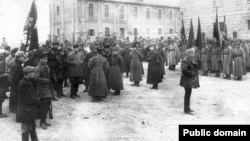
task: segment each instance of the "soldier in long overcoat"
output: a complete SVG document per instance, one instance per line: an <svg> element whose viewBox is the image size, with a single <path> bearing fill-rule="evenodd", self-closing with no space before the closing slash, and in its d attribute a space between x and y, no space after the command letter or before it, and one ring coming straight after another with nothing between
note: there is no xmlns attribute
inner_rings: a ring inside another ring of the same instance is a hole
<svg viewBox="0 0 250 141"><path fill-rule="evenodd" d="M169 58L169 63L168 63L170 70L175 70L175 67L178 63L178 52L177 47L174 43L174 40L172 40L170 41L169 52L168 56Z"/></svg>
<svg viewBox="0 0 250 141"><path fill-rule="evenodd" d="M123 59L118 53L118 49L116 48L115 47L112 51L112 55L110 65L108 85L108 89L112 89L115 90L114 96L115 95L120 95L120 90L122 90L124 89L123 84L123 79L122 75L124 70L124 63Z"/></svg>
<svg viewBox="0 0 250 141"><path fill-rule="evenodd" d="M209 57L208 59L209 54L209 50L208 47L203 47L201 50L201 55L200 53L201 57L201 71L204 73L201 75L207 76L208 74L208 61Z"/></svg>
<svg viewBox="0 0 250 141"><path fill-rule="evenodd" d="M240 47L239 43L236 43L235 45L235 49L233 51L234 67L233 66L234 71L234 75L235 79L240 80L241 80L243 75L244 75L244 64L245 62L244 57L245 59L244 54L244 52Z"/></svg>
<svg viewBox="0 0 250 141"><path fill-rule="evenodd" d="M220 77L220 58L221 60L220 55L220 49L215 43L213 47L212 48L210 56L211 54L211 64L212 62L211 70L217 74L214 76L219 77Z"/></svg>
<svg viewBox="0 0 250 141"><path fill-rule="evenodd" d="M124 72L126 73L126 77L129 77L130 67L129 55L131 51L130 46L129 45L125 45L125 48L120 52L122 53L120 53L123 58L124 62Z"/></svg>
<svg viewBox="0 0 250 141"><path fill-rule="evenodd" d="M232 70L233 66L232 68L233 63L232 59L233 55L232 48L229 44L228 41L225 45L226 47L227 48L223 49L221 57L222 57L221 59L223 67L223 74L227 76L224 77L224 79L230 79L233 69Z"/></svg>
<svg viewBox="0 0 250 141"><path fill-rule="evenodd" d="M89 85L89 89L88 94L93 97L93 101L100 101L105 97L108 95L107 81L106 80L105 73L109 68L109 64L106 58L104 58L101 54L101 52L102 50L98 48L97 51L97 55L92 57L89 61L88 64L88 66L91 70L90 80Z"/></svg>
<svg viewBox="0 0 250 141"><path fill-rule="evenodd" d="M198 69L198 65L194 58L195 58L195 49L193 48L186 50L186 56L183 60L181 65L182 73L180 81L180 86L184 87L185 91L184 100L184 113L192 115L193 113L191 112L193 112L190 107L190 99L192 91L193 88L197 88L201 86L199 84Z"/></svg>
<svg viewBox="0 0 250 141"><path fill-rule="evenodd" d="M24 52L22 51L17 51L15 55L15 59L10 69L10 85L11 89L10 94L10 99L9 104L10 112L16 113L18 101L18 85L23 76L23 70L22 65L24 62L26 57Z"/></svg>
<svg viewBox="0 0 250 141"><path fill-rule="evenodd" d="M18 102L17 117L17 121L22 123L22 141L29 141L29 136L31 136L31 140L34 141L38 141L38 139L36 131L36 126L35 121L38 116L38 110L40 103L38 97L36 97L36 92L32 79L34 75L35 68L30 66L26 66L23 70L24 74L24 76L21 80L18 87Z"/></svg>
<svg viewBox="0 0 250 141"><path fill-rule="evenodd" d="M148 84L153 84L153 87L150 89L158 89L158 83L162 82L163 74L164 73L162 67L164 65L162 57L156 49L154 49L154 46L151 46L150 49L151 50L147 55L146 59L149 63L148 64L147 83Z"/></svg>
<svg viewBox="0 0 250 141"><path fill-rule="evenodd" d="M139 84L142 79L142 68L141 61L140 61L142 58L142 56L139 51L138 52L135 46L133 46L132 49L131 53L129 54L130 66L130 81L135 83L132 85L137 86L139 86Z"/></svg>
<svg viewBox="0 0 250 141"><path fill-rule="evenodd" d="M161 45L157 47L158 49L157 50L161 56L163 60L162 70L163 74L164 76L165 74L165 66L166 60L166 56L164 52L163 47L164 47L162 43Z"/></svg>
<svg viewBox="0 0 250 141"><path fill-rule="evenodd" d="M90 51L86 56L84 59L84 75L83 73L85 80L85 88L84 92L88 92L89 87L89 83L90 79L91 70L88 66L88 63L91 58L97 54L96 46L90 46Z"/></svg>

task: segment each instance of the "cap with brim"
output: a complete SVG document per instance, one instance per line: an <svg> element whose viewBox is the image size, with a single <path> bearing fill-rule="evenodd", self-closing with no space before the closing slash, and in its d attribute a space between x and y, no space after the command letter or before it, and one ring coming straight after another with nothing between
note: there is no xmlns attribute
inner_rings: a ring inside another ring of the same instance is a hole
<svg viewBox="0 0 250 141"><path fill-rule="evenodd" d="M39 58L43 58L48 57L48 53L46 52L42 52L39 56Z"/></svg>
<svg viewBox="0 0 250 141"><path fill-rule="evenodd" d="M13 48L12 50L11 48L11 53L16 53L18 50L18 48Z"/></svg>
<svg viewBox="0 0 250 141"><path fill-rule="evenodd" d="M15 53L15 57L25 57L26 56L24 52L25 51L19 51Z"/></svg>
<svg viewBox="0 0 250 141"><path fill-rule="evenodd" d="M35 67L31 66L27 66L23 68L23 72L26 73L34 72L35 71Z"/></svg>
<svg viewBox="0 0 250 141"><path fill-rule="evenodd" d="M75 48L79 48L79 45L75 45L74 44L73 49Z"/></svg>

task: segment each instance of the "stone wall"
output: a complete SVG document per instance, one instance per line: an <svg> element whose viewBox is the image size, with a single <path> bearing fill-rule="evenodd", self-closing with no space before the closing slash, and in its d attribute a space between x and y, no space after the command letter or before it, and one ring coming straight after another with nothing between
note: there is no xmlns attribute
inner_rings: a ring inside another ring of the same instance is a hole
<svg viewBox="0 0 250 141"><path fill-rule="evenodd" d="M250 3L246 0L222 0L223 4L219 6L218 7L218 12L219 22L223 22L224 20L224 16L226 16L226 21L228 33L229 38L233 38L233 32L237 31L237 34L238 38L245 39L249 39L250 37L250 30L248 30L248 22L246 21L250 20ZM183 16L185 24L186 33L188 34L189 33L190 23L190 19L193 18L194 32L196 36L198 21L198 16L200 16L202 33L203 32L207 35L205 36L211 38L213 34L213 23L215 22L216 14L216 7L218 6L214 6L214 0L181 0L181 11L183 12Z"/></svg>

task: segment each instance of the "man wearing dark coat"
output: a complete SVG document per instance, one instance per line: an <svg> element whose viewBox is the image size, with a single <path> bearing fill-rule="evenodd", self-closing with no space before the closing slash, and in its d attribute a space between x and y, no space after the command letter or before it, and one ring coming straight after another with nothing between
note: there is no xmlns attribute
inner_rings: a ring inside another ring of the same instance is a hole
<svg viewBox="0 0 250 141"><path fill-rule="evenodd" d="M11 86L10 99L9 104L10 112L16 113L17 109L18 97L18 85L23 76L23 69L22 64L24 63L25 59L25 53L22 51L17 51L15 55L15 59L10 69L10 88Z"/></svg>
<svg viewBox="0 0 250 141"><path fill-rule="evenodd" d="M96 47L94 46L90 46L90 51L86 56L84 59L84 72L85 84L85 88L84 92L88 92L90 77L91 71L89 67L88 68L88 63L91 58L96 55L97 51L96 52Z"/></svg>
<svg viewBox="0 0 250 141"><path fill-rule="evenodd" d="M130 65L130 81L135 83L133 85L133 86L137 86L139 87L140 80L141 82L142 80L142 68L141 61L142 57L141 53L137 50L135 46L132 46L132 50L129 55Z"/></svg>
<svg viewBox="0 0 250 141"><path fill-rule="evenodd" d="M24 74L24 76L21 80L18 87L18 94L19 92L18 99L18 104L17 117L17 121L21 122L22 124L21 128L22 134L22 141L29 141L29 136L30 136L32 141L38 141L38 139L36 131L36 126L35 121L38 116L39 99L36 97L36 93L34 85L32 79L34 75L35 68L30 66L26 66L23 70Z"/></svg>
<svg viewBox="0 0 250 141"><path fill-rule="evenodd" d="M124 62L124 72L126 73L126 77L129 77L130 67L129 55L131 51L130 46L129 45L125 45L125 48L120 52L122 53L120 53L123 58Z"/></svg>
<svg viewBox="0 0 250 141"><path fill-rule="evenodd" d="M158 89L158 83L162 82L163 71L162 66L164 66L163 60L161 56L157 50L158 49L155 49L153 45L151 46L150 47L150 51L147 55L146 59L149 63L148 64L147 83L148 84L153 84L153 87L150 89Z"/></svg>
<svg viewBox="0 0 250 141"><path fill-rule="evenodd" d="M120 90L121 90L125 89L123 87L123 78L122 76L124 68L124 63L123 59L118 53L118 48L114 48L112 51L112 55L110 65L108 85L108 89L112 89L115 90L114 96L115 95L120 95Z"/></svg>
<svg viewBox="0 0 250 141"><path fill-rule="evenodd" d="M48 126L52 125L50 123L46 122L47 114L52 111L51 110L50 106L51 106L52 93L54 93L53 85L51 81L50 69L47 63L48 57L47 58L47 53L43 53L38 57L40 57L40 61L38 65L35 69L34 81L36 85L36 93L38 97L40 100L40 107L39 111L41 120L40 123L40 127L41 125L42 129L47 129L47 125Z"/></svg>
<svg viewBox="0 0 250 141"><path fill-rule="evenodd" d="M184 87L185 91L184 102L184 113L192 115L193 113L191 112L193 112L190 108L190 99L192 91L193 88L197 88L201 86L199 85L198 70L198 63L196 62L195 55L195 49L193 48L189 48L191 49L186 50L186 56L183 60L181 65L182 73L180 81L180 86Z"/></svg>
<svg viewBox="0 0 250 141"><path fill-rule="evenodd" d="M90 80L89 85L89 89L88 94L93 97L93 101L102 101L102 98L107 96L108 94L107 82L106 80L105 73L109 68L109 64L107 60L103 57L102 57L101 53L101 49L98 48L97 51L97 55L91 58L88 63L88 66L91 70Z"/></svg>
<svg viewBox="0 0 250 141"><path fill-rule="evenodd" d="M79 45L74 45L73 48L74 51L71 53L69 55L67 59L68 67L69 79L71 83L71 90L70 97L73 99L75 99L75 97L81 97L77 94L79 86L79 85L82 81L83 77L83 62L84 58L80 52L79 51Z"/></svg>

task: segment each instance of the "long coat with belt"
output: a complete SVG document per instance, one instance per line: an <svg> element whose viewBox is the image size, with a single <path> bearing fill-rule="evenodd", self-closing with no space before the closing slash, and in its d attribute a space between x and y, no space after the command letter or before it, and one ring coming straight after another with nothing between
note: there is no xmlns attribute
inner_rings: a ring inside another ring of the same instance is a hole
<svg viewBox="0 0 250 141"><path fill-rule="evenodd" d="M109 75L108 86L109 89L118 90L122 90L124 89L123 84L123 80L122 76L124 69L124 62L122 58L119 54L114 54L116 55L112 55L110 65Z"/></svg>
<svg viewBox="0 0 250 141"><path fill-rule="evenodd" d="M196 88L200 87L199 83L198 70L198 65L193 63L192 63L191 59L190 61L187 57L185 57L181 64L182 74L181 73L180 86L181 86L185 88Z"/></svg>
<svg viewBox="0 0 250 141"><path fill-rule="evenodd" d="M167 61L169 61L168 65L177 65L178 63L178 50L177 46L173 45L170 45L169 48L169 55L168 53L169 60Z"/></svg>
<svg viewBox="0 0 250 141"><path fill-rule="evenodd" d="M17 120L18 122L34 124L34 122L36 119L38 115L38 112L39 100L36 96L36 93L34 85L31 79L31 78L24 77L20 82L19 84L18 91L18 105L17 116Z"/></svg>
<svg viewBox="0 0 250 141"><path fill-rule="evenodd" d="M163 75L165 75L165 65L164 65L166 62L166 56L164 52L163 48L160 48L156 51L158 51L162 58L163 62L162 67Z"/></svg>
<svg viewBox="0 0 250 141"><path fill-rule="evenodd" d="M205 47L201 49L201 71L203 72L207 72L209 70L208 67L208 61L209 57L208 59L209 53L209 52L208 48Z"/></svg>
<svg viewBox="0 0 250 141"><path fill-rule="evenodd" d="M233 66L232 57L233 57L232 54L233 56L232 48L229 46L223 50L222 53L221 59L223 67L223 73L226 74L232 74L233 70L232 64Z"/></svg>
<svg viewBox="0 0 250 141"><path fill-rule="evenodd" d="M213 49L212 47L211 56L211 60L212 66L211 67L212 71L219 71L220 69L220 58L221 60L220 55L220 51L219 47L214 47Z"/></svg>
<svg viewBox="0 0 250 141"><path fill-rule="evenodd" d="M129 55L131 51L132 50L127 47L125 47L124 50L121 51L121 56L123 57L124 63L124 71L125 73L129 73L130 71L130 64Z"/></svg>
<svg viewBox="0 0 250 141"><path fill-rule="evenodd" d="M143 56L139 53L141 52L136 51L132 51L129 56L130 62L130 81L134 82L137 81L141 81L142 79L142 68L141 61L140 61L142 57Z"/></svg>
<svg viewBox="0 0 250 141"><path fill-rule="evenodd" d="M147 80L147 84L153 84L162 82L163 75L164 73L162 69L163 63L164 65L163 60L160 54L156 51L150 51L147 56L147 61L149 61L148 67Z"/></svg>
<svg viewBox="0 0 250 141"><path fill-rule="evenodd" d="M234 76L238 77L239 76L243 76L244 74L244 64L245 62L244 57L245 59L244 55L244 51L240 48L235 48L233 52L234 64L234 68L233 66L234 72Z"/></svg>
<svg viewBox="0 0 250 141"><path fill-rule="evenodd" d="M76 52L71 52L68 56L67 60L68 66L68 73L69 77L82 77L83 79L83 63L84 57L82 53L80 52L74 53Z"/></svg>
<svg viewBox="0 0 250 141"><path fill-rule="evenodd" d="M10 69L10 85L11 89L10 94L10 99L9 103L10 111L12 112L16 112L17 108L18 98L18 85L20 81L23 77L22 64L22 62L16 59L15 59L13 64L11 68Z"/></svg>
<svg viewBox="0 0 250 141"><path fill-rule="evenodd" d="M96 55L89 60L88 65L88 66L91 70L90 81L89 85L89 89L88 94L91 96L100 96L98 97L107 96L108 94L107 82L106 80L105 73L109 68L109 64L107 60L103 57L100 55Z"/></svg>
<svg viewBox="0 0 250 141"><path fill-rule="evenodd" d="M86 56L84 60L84 64L83 75L85 79L85 86L89 86L89 83L91 71L89 67L88 68L88 63L91 58L95 55L93 51L92 51L90 52L86 55Z"/></svg>

